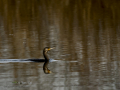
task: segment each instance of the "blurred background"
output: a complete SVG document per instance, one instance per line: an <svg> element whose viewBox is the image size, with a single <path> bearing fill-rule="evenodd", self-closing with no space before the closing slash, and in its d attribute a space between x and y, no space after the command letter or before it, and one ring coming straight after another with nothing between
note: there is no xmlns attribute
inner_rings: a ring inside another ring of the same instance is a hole
<svg viewBox="0 0 120 90"><path fill-rule="evenodd" d="M60 61L52 62L49 65L50 70L54 73L47 75L49 74L44 74L42 67L44 63L0 63L0 90L33 90L94 90L120 90L120 47L119 49L120 43L120 0L0 0L0 59L15 59L38 58L43 58L43 48L47 46L56 48L49 53L51 59L52 58Z"/></svg>

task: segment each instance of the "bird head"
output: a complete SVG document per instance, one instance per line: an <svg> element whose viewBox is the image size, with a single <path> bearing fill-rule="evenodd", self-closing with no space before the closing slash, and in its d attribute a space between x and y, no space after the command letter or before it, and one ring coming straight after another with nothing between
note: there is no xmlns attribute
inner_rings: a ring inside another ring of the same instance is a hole
<svg viewBox="0 0 120 90"><path fill-rule="evenodd" d="M51 74L52 72L48 69L44 69L44 73L47 74Z"/></svg>
<svg viewBox="0 0 120 90"><path fill-rule="evenodd" d="M44 49L44 52L46 52L54 48L46 47Z"/></svg>

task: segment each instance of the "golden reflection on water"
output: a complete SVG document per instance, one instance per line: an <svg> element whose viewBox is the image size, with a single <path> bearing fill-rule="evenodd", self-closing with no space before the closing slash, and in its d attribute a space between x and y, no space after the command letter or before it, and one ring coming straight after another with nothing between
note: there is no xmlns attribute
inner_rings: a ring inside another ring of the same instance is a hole
<svg viewBox="0 0 120 90"><path fill-rule="evenodd" d="M21 89L44 90L50 89L53 90L120 90L120 78L119 63L120 55L119 51L120 41L120 32L119 28L120 16L119 10L120 6L120 1L116 0L112 1L108 0L87 0L89 1L81 0L0 0L0 59L12 59L39 58L43 58L42 52L43 48L47 46L56 48L50 53L50 58L56 59L61 61L50 63L49 67L54 73L50 75L45 75L42 70L43 63L8 63L0 64L0 88L3 90L8 88L12 90L13 88L18 89L23 88ZM15 87L14 81L19 82L32 82L32 85L24 85ZM7 87L5 86L7 81L10 85ZM77 61L75 62L68 62L70 61Z"/></svg>

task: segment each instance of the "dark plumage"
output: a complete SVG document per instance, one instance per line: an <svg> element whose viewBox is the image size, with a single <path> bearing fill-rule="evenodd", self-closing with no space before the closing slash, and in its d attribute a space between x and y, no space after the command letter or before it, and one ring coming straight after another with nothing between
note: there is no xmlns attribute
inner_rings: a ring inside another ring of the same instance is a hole
<svg viewBox="0 0 120 90"><path fill-rule="evenodd" d="M48 67L49 62L49 58L47 54L48 51L54 48L45 47L43 51L43 55L45 59L45 62L43 66L43 70L45 74L50 74L52 72L48 69L47 65Z"/></svg>

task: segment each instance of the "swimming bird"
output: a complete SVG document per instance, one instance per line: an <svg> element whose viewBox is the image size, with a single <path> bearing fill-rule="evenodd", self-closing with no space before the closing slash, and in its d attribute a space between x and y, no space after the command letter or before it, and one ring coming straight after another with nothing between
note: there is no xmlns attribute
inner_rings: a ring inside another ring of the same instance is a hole
<svg viewBox="0 0 120 90"><path fill-rule="evenodd" d="M50 50L54 48L46 47L43 49L43 53L44 59L0 59L0 63L4 63L15 62L45 62L43 66L43 70L45 74L50 74L51 72L48 68L48 66L49 62L56 61L54 59L50 59L47 54L49 50L50 52Z"/></svg>
<svg viewBox="0 0 120 90"><path fill-rule="evenodd" d="M52 72L48 69L47 65L48 66L50 58L49 60L49 58L47 54L49 50L50 52L50 50L54 48L46 47L43 49L43 55L45 59L45 62L43 66L43 70L45 74L50 74Z"/></svg>

